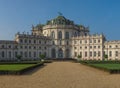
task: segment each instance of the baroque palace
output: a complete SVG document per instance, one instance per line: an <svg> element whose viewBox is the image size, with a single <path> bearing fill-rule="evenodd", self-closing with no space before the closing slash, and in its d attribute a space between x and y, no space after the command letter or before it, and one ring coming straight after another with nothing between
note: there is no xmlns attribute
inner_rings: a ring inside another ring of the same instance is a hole
<svg viewBox="0 0 120 88"><path fill-rule="evenodd" d="M120 41L107 41L104 35L102 34L92 34L91 36L89 28L82 25L78 25L76 24L72 21L68 19L61 15L57 16L57 17L46 22L46 24L39 24L36 26L32 26L32 30L31 34L27 33L19 33L19 32L15 35L15 39L11 41L12 40L0 40L0 60L14 60L18 59L16 57L17 55L21 55L23 60L35 60L39 59L39 55L41 54L45 54L46 56L46 58L53 59L62 59L73 58L77 58L78 55L81 55L81 59L84 60L100 60L104 59L104 55L107 55L109 60L119 60L120 58Z"/></svg>

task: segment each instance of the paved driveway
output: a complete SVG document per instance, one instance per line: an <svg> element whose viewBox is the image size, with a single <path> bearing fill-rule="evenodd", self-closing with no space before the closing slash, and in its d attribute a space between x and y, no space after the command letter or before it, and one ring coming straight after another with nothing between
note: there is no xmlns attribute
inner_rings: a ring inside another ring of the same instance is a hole
<svg viewBox="0 0 120 88"><path fill-rule="evenodd" d="M25 74L27 75L15 76L0 76L0 88L120 88L120 74L114 75L110 75L109 73L101 71L98 70L87 66L82 65L78 63L68 62L54 62L49 64L48 64L44 67L40 69L36 69L32 72L28 73Z"/></svg>

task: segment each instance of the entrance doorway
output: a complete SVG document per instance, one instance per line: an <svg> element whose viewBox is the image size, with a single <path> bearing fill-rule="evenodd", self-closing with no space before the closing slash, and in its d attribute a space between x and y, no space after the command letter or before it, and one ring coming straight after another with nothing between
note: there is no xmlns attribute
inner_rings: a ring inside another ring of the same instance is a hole
<svg viewBox="0 0 120 88"><path fill-rule="evenodd" d="M58 58L63 58L63 50L60 48L58 51Z"/></svg>

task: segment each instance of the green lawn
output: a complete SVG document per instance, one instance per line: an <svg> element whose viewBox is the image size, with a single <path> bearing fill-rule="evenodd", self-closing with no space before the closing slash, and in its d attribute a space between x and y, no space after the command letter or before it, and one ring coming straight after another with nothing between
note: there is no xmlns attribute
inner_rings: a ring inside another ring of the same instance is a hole
<svg viewBox="0 0 120 88"><path fill-rule="evenodd" d="M109 63L111 64L107 63L104 64L102 63L98 64L88 64L95 67L104 68L110 70L115 70L113 69L118 70L120 69L120 64L116 63L117 64L113 63Z"/></svg>
<svg viewBox="0 0 120 88"><path fill-rule="evenodd" d="M120 61L93 61L89 60L91 61L80 61L80 63L85 65L93 67L101 70L108 71L110 73L120 73Z"/></svg>
<svg viewBox="0 0 120 88"><path fill-rule="evenodd" d="M18 71L26 68L29 67L36 65L37 64L11 64L5 65L7 64L1 64L0 66L0 70L4 71L8 70L6 71Z"/></svg>

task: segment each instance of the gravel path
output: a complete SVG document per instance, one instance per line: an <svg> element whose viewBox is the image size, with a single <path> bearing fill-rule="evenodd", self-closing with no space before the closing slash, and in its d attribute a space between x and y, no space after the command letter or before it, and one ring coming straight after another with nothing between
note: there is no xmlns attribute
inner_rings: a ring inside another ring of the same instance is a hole
<svg viewBox="0 0 120 88"><path fill-rule="evenodd" d="M32 72L28 74L19 76L0 76L0 88L120 88L120 74L112 75L109 74L109 73L98 70L87 66L82 65L78 63L68 62L55 62L48 64L43 68L34 70L36 72Z"/></svg>

